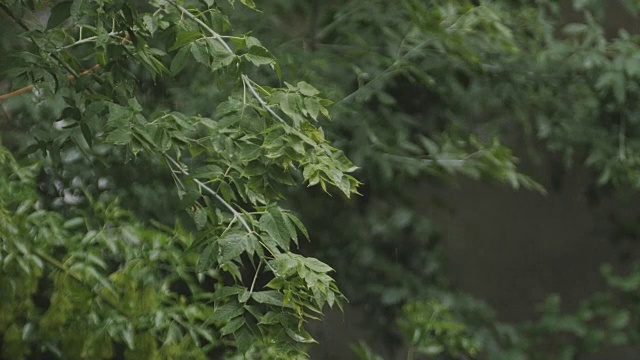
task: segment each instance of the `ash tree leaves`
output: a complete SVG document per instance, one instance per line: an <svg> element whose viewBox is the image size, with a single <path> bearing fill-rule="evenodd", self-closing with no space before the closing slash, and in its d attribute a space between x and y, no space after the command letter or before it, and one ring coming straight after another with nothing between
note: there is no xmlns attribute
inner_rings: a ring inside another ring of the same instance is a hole
<svg viewBox="0 0 640 360"><path fill-rule="evenodd" d="M31 241L23 242L0 236L0 287L19 280L29 284L46 281L52 305L43 315L28 308L28 325L15 318L0 323L0 332L16 346L10 357L20 358L43 340L64 358L109 357L114 346L124 345L128 357L145 356L151 358L202 357L217 346L237 355L275 346L282 355L304 355L303 345L314 341L302 325L309 319L320 319L325 305L340 306L344 298L330 274L332 268L318 260L293 253L301 237L311 238L301 220L278 204L287 186L320 185L325 192L339 192L348 197L357 193L358 182L351 174L357 168L327 140L318 123L328 119L330 102L311 84L301 81L273 87L252 80L256 69L272 71L281 76L275 57L251 34L231 34L228 16L210 0L201 7L168 0L151 2L145 9L128 2L63 1L53 5L46 31L19 37L32 69L26 74L47 74L34 78L45 85L39 102L64 103L61 121L87 143L68 141L62 146L33 137L27 141L35 149L44 149L63 174L101 184L100 173L109 172L111 165L134 176L148 177L136 164L149 163L173 181L181 209L175 209L171 223L137 221L134 215L118 206L118 192L80 192L78 203L45 210L39 208L33 177L20 178L21 167L14 171L15 177L0 176L0 191L4 186L24 188L30 199L21 212L10 212L14 205L0 200L0 224ZM150 96L143 87L197 74L220 84L219 93L210 94L211 112L197 115L177 103ZM15 335L40 322L39 335L28 339L13 339ZM9 16L31 11L21 2L11 2ZM42 154L34 153L20 162L49 164ZM34 233L34 222L24 226L24 218L39 216L46 219ZM41 132L68 131L48 128L45 119L32 120ZM73 167L81 160L90 168L86 173ZM82 329L82 335L72 339L69 329ZM255 10L254 1L240 1L244 6ZM73 318L74 313L88 314L86 318ZM30 289L23 295L30 296L37 289ZM174 290L176 284L188 290Z"/></svg>
<svg viewBox="0 0 640 360"><path fill-rule="evenodd" d="M289 244L292 239L297 243L297 234L290 221L277 207L269 207L266 213L260 217L260 227L265 230L272 241L276 243L278 247L287 250L289 249Z"/></svg>

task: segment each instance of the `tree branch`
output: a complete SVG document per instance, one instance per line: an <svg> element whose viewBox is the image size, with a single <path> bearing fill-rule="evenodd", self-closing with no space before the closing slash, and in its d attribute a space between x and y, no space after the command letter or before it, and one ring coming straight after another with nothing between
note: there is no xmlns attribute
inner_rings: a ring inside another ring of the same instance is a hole
<svg viewBox="0 0 640 360"><path fill-rule="evenodd" d="M230 53L236 55L233 51L229 46L224 40L220 34L219 34L205 23L189 12L189 11L172 0L167 0L167 2L174 6L184 15L194 21L203 28L215 38L218 42L222 44L226 51ZM268 113L281 122L286 123L285 120L272 110L266 103L258 93L251 81L245 74L241 74L241 77L244 84L249 88L250 92L253 96Z"/></svg>
<svg viewBox="0 0 640 360"><path fill-rule="evenodd" d="M232 54L234 54L233 50L229 46L220 35L214 30L195 16L189 12L189 11L172 0L167 0L167 2L177 8L182 14L191 19L209 32L212 36L214 38L225 48L225 50Z"/></svg>

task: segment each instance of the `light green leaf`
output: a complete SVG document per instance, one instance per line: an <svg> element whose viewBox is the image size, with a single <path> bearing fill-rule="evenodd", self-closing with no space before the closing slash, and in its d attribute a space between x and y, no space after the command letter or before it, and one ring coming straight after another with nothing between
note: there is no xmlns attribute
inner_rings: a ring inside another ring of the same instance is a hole
<svg viewBox="0 0 640 360"><path fill-rule="evenodd" d="M285 304L283 299L283 295L279 292L274 290L268 290L266 291L254 292L251 297L257 302L261 304L265 304L277 306L282 307L286 307L291 308L291 304Z"/></svg>
<svg viewBox="0 0 640 360"><path fill-rule="evenodd" d="M318 343L311 336L310 334L309 334L305 331L301 329L299 330L295 330L287 327L286 331L287 335L292 339L297 342L304 343Z"/></svg>
<svg viewBox="0 0 640 360"><path fill-rule="evenodd" d="M210 164L197 168L193 172L192 176L198 178L211 179L216 179L222 177L224 174L224 172L220 166L214 164Z"/></svg>
<svg viewBox="0 0 640 360"><path fill-rule="evenodd" d="M319 94L320 92L314 87L306 82L302 81L297 83L297 86L302 94L306 96L311 97Z"/></svg>
<svg viewBox="0 0 640 360"><path fill-rule="evenodd" d="M315 258L309 257L305 258L304 259L304 265L310 269L316 272L323 273L329 272L334 270L331 267L326 264Z"/></svg>
<svg viewBox="0 0 640 360"><path fill-rule="evenodd" d="M85 221L83 217L76 217L66 221L63 225L63 228L68 229L72 229L77 228L85 224Z"/></svg>
<svg viewBox="0 0 640 360"><path fill-rule="evenodd" d="M253 0L240 0L241 3L248 7L255 10L256 6Z"/></svg>
<svg viewBox="0 0 640 360"><path fill-rule="evenodd" d="M312 117L315 121L320 113L321 107L321 106L316 98L308 97L304 99L304 107L311 117Z"/></svg>
<svg viewBox="0 0 640 360"><path fill-rule="evenodd" d="M265 48L261 46L252 46L247 54L243 55L246 59L252 63L257 66L263 65L267 65L275 63L275 59L273 55Z"/></svg>

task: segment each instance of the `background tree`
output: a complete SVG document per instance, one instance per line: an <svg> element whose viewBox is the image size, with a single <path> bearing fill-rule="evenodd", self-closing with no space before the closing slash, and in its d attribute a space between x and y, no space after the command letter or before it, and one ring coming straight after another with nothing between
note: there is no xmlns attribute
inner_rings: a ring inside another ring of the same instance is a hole
<svg viewBox="0 0 640 360"><path fill-rule="evenodd" d="M364 196L344 205L315 198L319 205L305 207L301 215L319 237L309 253L324 252L336 268L338 278L352 304L366 311L369 326L376 322L370 344L387 343L385 357L406 353L406 347L437 354L447 350L440 339L411 335L433 333L437 323L419 325L419 318L428 319L435 305L429 302L437 298L472 330L482 358L574 358L608 344L634 344L634 311L630 311L628 293L609 291L584 301L573 314L561 314L558 298L553 297L542 307L543 319L531 325L515 326L499 323L488 306L453 289L448 281L442 247L446 238L439 225L425 215L424 208L447 208L442 188L462 175L541 191L540 187L515 171L515 158L506 146L514 148L549 191L557 191L572 168L586 168L585 195L593 205L606 198L622 199L633 195L637 170L632 159L635 155L634 105L637 37L624 30L604 32L607 6L604 2L484 1L314 2L303 4L277 0L265 6L280 17L250 17L254 29L262 24L272 38L263 39L281 60L308 63L295 74L327 89L328 98L339 99L332 109L335 120L326 129L360 168ZM631 18L637 10L635 3L619 2ZM634 238L633 224L619 218L624 224L626 237ZM627 217L633 210L626 206L613 216ZM626 279L629 291L635 288L633 274ZM573 10L575 23L567 24L566 13ZM362 357L374 356L361 345ZM309 205L308 194L298 201ZM432 195L421 195L428 186ZM398 322L402 331L389 325Z"/></svg>

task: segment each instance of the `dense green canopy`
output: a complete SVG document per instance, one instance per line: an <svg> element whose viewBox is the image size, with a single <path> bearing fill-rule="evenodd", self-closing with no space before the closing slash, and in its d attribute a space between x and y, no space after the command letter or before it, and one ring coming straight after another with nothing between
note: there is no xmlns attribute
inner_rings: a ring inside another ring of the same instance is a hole
<svg viewBox="0 0 640 360"><path fill-rule="evenodd" d="M500 323L489 306L449 285L439 226L416 206L420 186L433 188L433 209L439 208L439 186L465 177L545 194L548 183L520 172L514 152L539 167L541 159L552 159L559 174L573 167L585 167L591 195L634 194L640 183L640 38L624 29L609 34L603 28L610 2L577 0L560 6L555 1L385 0L311 1L274 0L255 3L251 0L56 1L0 0L0 357L10 359L278 359L306 358L315 341L309 329L330 307L365 312L367 335L344 358L374 359L402 354L402 358L568 359L612 345L638 344L640 272L617 278L613 269L604 268L609 289L584 300L575 312L561 313L557 296L543 305L541 320L523 324ZM633 0L619 2L630 15L639 9Z"/></svg>

